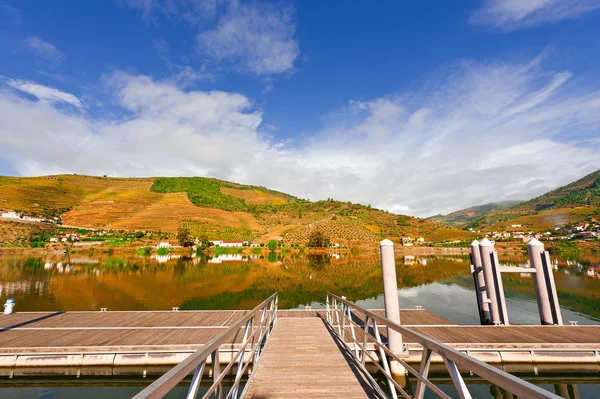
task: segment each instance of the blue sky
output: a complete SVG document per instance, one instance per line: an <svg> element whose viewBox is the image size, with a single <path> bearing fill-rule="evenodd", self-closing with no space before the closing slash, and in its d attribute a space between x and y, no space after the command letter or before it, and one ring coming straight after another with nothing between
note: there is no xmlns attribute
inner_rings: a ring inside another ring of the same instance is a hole
<svg viewBox="0 0 600 399"><path fill-rule="evenodd" d="M60 173L108 174L115 176L200 175L267 186L310 199L334 198L370 204L395 212L424 216L497 200L530 198L600 168L600 68L600 2L596 0L498 0L394 2L313 1L143 0L41 2L0 0L0 174L25 176Z"/></svg>

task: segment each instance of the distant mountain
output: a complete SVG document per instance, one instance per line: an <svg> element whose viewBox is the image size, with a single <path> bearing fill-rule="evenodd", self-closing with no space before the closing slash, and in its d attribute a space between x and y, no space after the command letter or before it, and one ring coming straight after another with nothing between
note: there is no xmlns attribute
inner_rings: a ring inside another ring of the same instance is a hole
<svg viewBox="0 0 600 399"><path fill-rule="evenodd" d="M600 206L600 169L574 182L562 187L556 189L536 198L526 201L515 207L511 208L511 211L523 214L530 214L549 209L578 206Z"/></svg>
<svg viewBox="0 0 600 399"><path fill-rule="evenodd" d="M524 201L501 201L471 207L456 211L446 215L437 215L427 218L430 220L441 223L452 227L463 228L471 222L492 212L497 212L521 203Z"/></svg>
<svg viewBox="0 0 600 399"><path fill-rule="evenodd" d="M574 182L551 191L543 195L507 208L490 212L472 220L464 227L477 229L498 230L510 229L511 225L522 225L518 229L525 230L529 229L536 230L549 229L557 225L571 224L592 218L597 219L600 215L600 169Z"/></svg>
<svg viewBox="0 0 600 399"><path fill-rule="evenodd" d="M209 178L198 177L180 178L166 177L144 178L117 178L74 175L58 175L26 178L0 176L0 211L13 211L30 216L60 217L65 226L102 229L159 231L173 233L183 225L198 237L265 241L271 239L282 239L289 243L306 243L309 234L316 230L322 231L335 242L349 245L374 244L386 237L396 241L405 236L414 238L422 237L429 241L453 240L473 237L472 233L423 219L394 214L362 205L338 201L332 199L313 202L262 187L245 185ZM13 225L4 228L15 230Z"/></svg>

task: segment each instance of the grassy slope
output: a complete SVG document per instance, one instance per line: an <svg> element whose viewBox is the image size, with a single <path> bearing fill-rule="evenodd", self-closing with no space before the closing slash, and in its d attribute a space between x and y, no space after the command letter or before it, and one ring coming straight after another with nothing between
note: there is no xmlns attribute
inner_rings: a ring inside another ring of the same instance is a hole
<svg viewBox="0 0 600 399"><path fill-rule="evenodd" d="M445 216L438 215L430 218L437 221L460 228L472 228L490 231L499 230L532 230L537 231L550 229L557 225L572 224L587 220L600 217L600 169L574 182L527 201L522 202L513 206L496 208L493 203L479 207L468 208ZM520 228L511 228L511 224L522 224Z"/></svg>
<svg viewBox="0 0 600 399"><path fill-rule="evenodd" d="M543 195L509 208L486 215L472 222L469 227L482 228L493 230L508 228L512 224L521 224L529 229L538 230L548 229L558 224L576 223L583 220L600 217L600 169L572 183L549 192Z"/></svg>
<svg viewBox="0 0 600 399"><path fill-rule="evenodd" d="M446 215L436 215L428 218L428 219L454 227L463 228L472 221L493 212L496 212L517 205L523 201L501 201L478 206L471 207L456 211Z"/></svg>
<svg viewBox="0 0 600 399"><path fill-rule="evenodd" d="M32 235L38 235L42 232L47 231L49 236L54 230L50 227L42 224L26 223L0 220L0 248L21 247L29 247Z"/></svg>
<svg viewBox="0 0 600 399"><path fill-rule="evenodd" d="M470 238L470 233L422 219L396 215L356 204L336 201L324 201L312 202L261 187L242 185L209 178L165 178L123 179L69 175L28 178L0 177L0 210L16 210L27 214L48 216L61 215L65 225L97 228L159 230L174 232L184 224L198 235L231 239L258 239L262 241L272 238L284 239L289 242L303 243L310 232L316 229L324 231L334 240L344 243L374 243L386 236L396 240L403 236L423 237L429 240L440 240Z"/></svg>

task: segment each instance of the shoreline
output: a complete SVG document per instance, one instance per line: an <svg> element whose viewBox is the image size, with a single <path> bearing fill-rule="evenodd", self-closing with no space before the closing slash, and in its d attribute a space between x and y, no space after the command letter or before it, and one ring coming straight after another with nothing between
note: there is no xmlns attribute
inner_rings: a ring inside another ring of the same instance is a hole
<svg viewBox="0 0 600 399"><path fill-rule="evenodd" d="M80 254L87 254L91 256L100 255L136 254L139 248L152 246L148 243L140 242L135 245L117 246L104 245L97 242L92 243L83 242L72 245L69 249L59 245L53 245L42 248L8 247L0 247L0 256L13 255L30 256ZM393 251L399 255L411 255L422 256L443 254L450 255L470 255L470 247L404 246L396 244ZM579 253L590 254L600 253L600 243L596 241L575 241L559 242L544 242L545 249L556 254L575 254ZM278 254L304 254L308 255L331 254L354 253L357 247L360 254L378 254L379 248L375 245L363 245L350 248L287 248L283 250L279 248L274 252ZM502 255L515 255L527 253L527 244L520 242L496 242L495 249ZM222 248L228 253L247 255L267 255L270 251L265 247L260 248L260 253L252 252L258 248L244 247ZM184 249L179 247L170 250L170 254L193 254L193 249ZM215 248L211 247L208 251L208 255L214 256ZM560 247L565 245L569 246L565 251Z"/></svg>

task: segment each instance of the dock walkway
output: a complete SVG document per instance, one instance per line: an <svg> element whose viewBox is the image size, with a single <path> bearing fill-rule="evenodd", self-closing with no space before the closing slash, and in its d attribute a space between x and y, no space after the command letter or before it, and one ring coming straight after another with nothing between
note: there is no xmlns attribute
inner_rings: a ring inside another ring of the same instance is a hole
<svg viewBox="0 0 600 399"><path fill-rule="evenodd" d="M336 341L322 319L315 317L310 318L282 318L277 322L255 374L250 383L246 398L295 398L322 397L346 399L359 398L376 398L380 397L353 361Z"/></svg>
<svg viewBox="0 0 600 399"><path fill-rule="evenodd" d="M63 352L74 353L140 351L194 351L201 347L246 314L246 310L221 310L217 311L124 311L90 312L24 312L0 317L0 354L50 353ZM410 310L401 310L402 323L412 326L453 324L448 321L426 310ZM313 318L324 317L325 310L278 310L277 314L280 319L291 317ZM240 343L243 335L239 333L233 340L232 344Z"/></svg>
<svg viewBox="0 0 600 399"><path fill-rule="evenodd" d="M119 311L95 312L21 312L5 316L0 315L0 376L37 375L50 372L50 368L56 368L57 374L96 375L155 374L164 372L206 344L248 313L243 310L221 310L217 311ZM459 326L427 310L401 309L400 313L402 325L486 362L505 366L511 364L511 371L519 363L518 371L527 372L541 368L542 364L567 370L574 364L596 370L600 369L600 326ZM307 310L277 310L278 321L285 325L288 318L304 318L309 323L321 323L325 315L325 309ZM226 362L242 342L243 330L238 334L232 334L230 339L221 345L221 362ZM406 361L419 364L423 347L405 337L410 356ZM373 310L375 314L384 315L384 310ZM358 340L362 340L360 328L356 332ZM380 327L380 333L385 337L386 329ZM431 362L440 362L441 358L435 356ZM347 330L346 341L352 335Z"/></svg>

